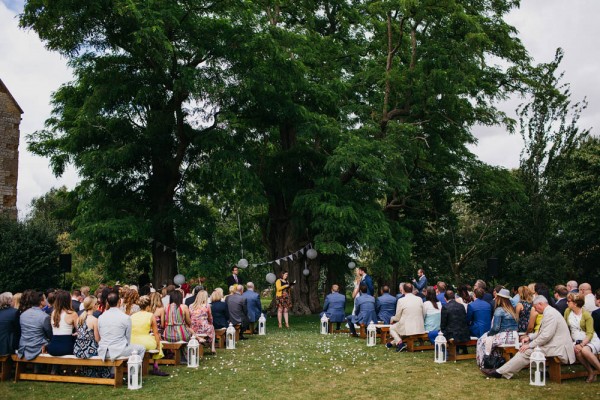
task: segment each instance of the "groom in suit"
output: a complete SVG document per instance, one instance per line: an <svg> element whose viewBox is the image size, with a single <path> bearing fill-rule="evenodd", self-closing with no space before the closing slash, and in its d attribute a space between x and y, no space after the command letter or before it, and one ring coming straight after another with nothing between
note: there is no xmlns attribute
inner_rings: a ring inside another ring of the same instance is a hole
<svg viewBox="0 0 600 400"><path fill-rule="evenodd" d="M542 322L538 333L530 334L525 336L521 339L522 343L518 353L509 361L501 367L497 369L481 369L482 373L487 376L493 378L499 378L504 377L508 380L516 373L530 364L530 357L535 348L539 346L542 352L548 357L558 357L562 363L571 364L575 361L575 357L573 344L568 325L562 315L555 309L548 304L548 300L543 296L539 295L533 300L533 306L538 313L543 314Z"/></svg>
<svg viewBox="0 0 600 400"><path fill-rule="evenodd" d="M374 296L374 287L372 278L369 274L368 276L366 268L362 266L357 269L359 269L359 273L361 277L361 284L365 284L367 287L367 292L370 296Z"/></svg>

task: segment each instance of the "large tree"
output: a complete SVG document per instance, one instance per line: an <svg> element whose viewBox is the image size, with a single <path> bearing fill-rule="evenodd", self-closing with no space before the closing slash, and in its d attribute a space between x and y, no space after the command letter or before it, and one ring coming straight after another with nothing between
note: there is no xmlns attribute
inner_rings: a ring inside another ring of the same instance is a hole
<svg viewBox="0 0 600 400"><path fill-rule="evenodd" d="M54 171L59 176L70 162L77 168L81 181L77 188L79 207L76 221L77 233L89 252L104 255L110 267L118 270L124 261L151 245L155 285L171 279L177 271L177 245L176 227L189 221L181 214L186 208L186 197L180 195L188 176L198 164L218 120L212 95L222 84L221 72L223 56L227 51L225 39L233 34L234 19L228 13L229 2L184 1L180 2L126 1L102 1L84 2L31 0L26 3L20 22L22 27L34 29L50 50L59 51L68 61L74 73L74 80L63 85L53 96L54 114L47 122L47 129L30 135L30 150L37 154L49 157Z"/></svg>

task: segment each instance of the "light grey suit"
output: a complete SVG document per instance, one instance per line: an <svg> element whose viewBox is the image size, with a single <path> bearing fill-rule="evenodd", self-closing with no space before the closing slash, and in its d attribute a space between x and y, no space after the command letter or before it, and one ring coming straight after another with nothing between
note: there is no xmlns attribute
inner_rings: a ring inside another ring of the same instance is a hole
<svg viewBox="0 0 600 400"><path fill-rule="evenodd" d="M98 356L105 360L108 356L112 361L119 357L129 357L135 349L143 359L145 350L144 346L130 343L132 323L130 317L116 307L111 307L102 314L98 320L98 325L100 340L98 347Z"/></svg>
<svg viewBox="0 0 600 400"><path fill-rule="evenodd" d="M32 307L23 312L20 317L21 334L19 344L18 355L21 359L23 357L27 360L31 360L37 357L41 352L43 346L47 345L53 334L50 320L50 316L43 311L38 307Z"/></svg>
<svg viewBox="0 0 600 400"><path fill-rule="evenodd" d="M390 328L390 333L393 338L393 343L396 344L400 342L400 336L404 336L425 333L424 325L423 306L423 301L418 297L410 293L409 293L397 301L396 311L396 315L391 318L390 323L393 324Z"/></svg>
<svg viewBox="0 0 600 400"><path fill-rule="evenodd" d="M496 371L509 380L517 372L529 365L531 352L532 353L538 345L541 351L548 357L558 357L562 363L572 364L575 360L574 348L569 329L565 320L559 312L551 306L547 306L544 310L541 325L538 333L530 336L531 340L526 351L517 353L514 357L503 366Z"/></svg>

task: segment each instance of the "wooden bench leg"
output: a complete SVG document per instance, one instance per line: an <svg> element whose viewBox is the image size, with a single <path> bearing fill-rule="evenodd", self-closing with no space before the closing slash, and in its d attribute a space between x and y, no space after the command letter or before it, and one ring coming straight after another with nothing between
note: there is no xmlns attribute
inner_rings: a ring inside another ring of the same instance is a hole
<svg viewBox="0 0 600 400"><path fill-rule="evenodd" d="M12 360L9 356L5 356L2 361L0 366L1 370L0 375L0 382L2 382L7 381L10 375L12 364Z"/></svg>
<svg viewBox="0 0 600 400"><path fill-rule="evenodd" d="M562 379L561 372L561 364L556 362L552 359L551 358L548 362L549 376L551 382L555 382L556 383L561 384Z"/></svg>

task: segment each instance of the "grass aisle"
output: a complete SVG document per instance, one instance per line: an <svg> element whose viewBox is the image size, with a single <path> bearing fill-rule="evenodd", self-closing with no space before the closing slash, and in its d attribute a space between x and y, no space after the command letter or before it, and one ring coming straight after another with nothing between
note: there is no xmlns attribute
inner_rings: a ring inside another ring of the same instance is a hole
<svg viewBox="0 0 600 400"><path fill-rule="evenodd" d="M186 399L196 395L200 398L273 399L327 399L351 398L356 399L391 398L433 399L438 398L477 399L493 398L504 399L535 399L551 396L556 399L583 399L600 398L600 383L586 384L583 379L571 380L561 385L548 383L546 387L540 388L529 386L528 370L523 371L510 381L485 379L478 371L473 360L438 365L432 362L433 353L396 353L379 344L373 348L367 348L365 340L351 338L346 335L319 335L318 316L292 318L290 330L276 328L276 320L269 318L267 325L267 336L250 336L248 340L238 343L237 350L219 350L217 356L205 356L197 370L185 367L164 367L172 376L167 378L151 376L144 379L143 388L137 391L100 386L55 383L7 382L0 384L0 399L101 399L116 395L120 399Z"/></svg>

